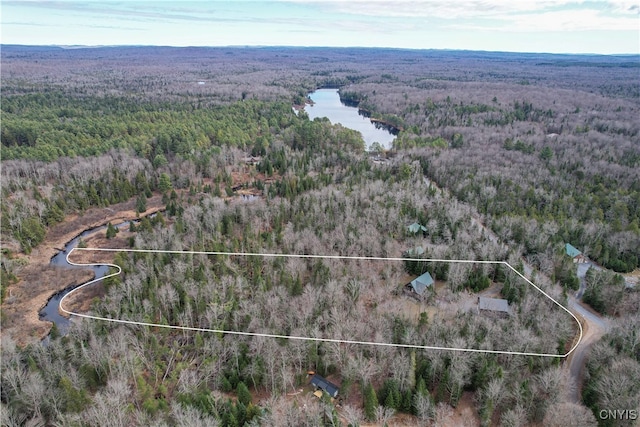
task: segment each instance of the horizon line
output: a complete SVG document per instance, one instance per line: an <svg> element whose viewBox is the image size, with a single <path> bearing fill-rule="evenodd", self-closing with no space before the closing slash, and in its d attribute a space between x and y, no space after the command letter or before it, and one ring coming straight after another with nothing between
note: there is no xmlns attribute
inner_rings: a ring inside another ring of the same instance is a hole
<svg viewBox="0 0 640 427"><path fill-rule="evenodd" d="M11 43L0 43L0 47L30 47L59 48L63 50L90 49L119 48L173 48L177 49L200 48L214 49L225 48L252 48L256 49L273 48L298 49L359 49L382 50L399 50L406 51L465 52L508 54L543 55L595 56L610 57L621 56L636 57L640 57L640 52L625 52L609 53L587 52L556 52L534 51L496 50L465 49L457 48L422 48L402 47L380 46L337 46L297 45L244 45L240 44L236 45L166 45L160 44L156 45L152 44L99 44L95 45L73 44L33 44Z"/></svg>

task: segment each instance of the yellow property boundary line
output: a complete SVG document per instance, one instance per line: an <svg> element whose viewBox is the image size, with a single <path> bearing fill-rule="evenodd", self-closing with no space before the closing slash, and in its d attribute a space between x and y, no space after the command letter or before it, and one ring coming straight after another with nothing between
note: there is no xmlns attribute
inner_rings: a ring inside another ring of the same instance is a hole
<svg viewBox="0 0 640 427"><path fill-rule="evenodd" d="M72 266L108 266L117 268L116 272L90 281L72 290L61 299L59 305L61 312L83 318L123 324L200 332L230 334L242 336L251 336L305 341L339 343L430 350L441 350L465 352L546 357L565 358L573 352L583 339L583 327L576 316L505 261L486 261L431 259L357 256L321 255L270 254L258 253L230 252L183 251L175 250L132 249L89 248L73 248L66 256L66 261ZM108 278L120 275L123 269L119 266L109 263L91 263L81 264L70 261L69 256L76 251L145 253L192 255L250 256L256 257L275 258L337 259L342 260L403 261L418 261L475 264L499 264L504 265L510 269L526 282L567 313L576 321L579 329L579 339L567 353L562 355L556 354L476 349L405 344L397 344L365 341L333 339L274 334L257 333L160 324L108 318L79 313L65 309L63 303L67 297L83 288Z"/></svg>

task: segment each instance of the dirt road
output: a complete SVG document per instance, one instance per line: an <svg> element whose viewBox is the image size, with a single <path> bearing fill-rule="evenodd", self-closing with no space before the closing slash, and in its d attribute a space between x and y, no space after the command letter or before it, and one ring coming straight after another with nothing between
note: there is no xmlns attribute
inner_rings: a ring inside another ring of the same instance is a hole
<svg viewBox="0 0 640 427"><path fill-rule="evenodd" d="M569 394L573 403L582 403L581 394L586 357L592 346L596 342L606 333L608 326L608 321L572 297L569 300L569 308L580 320L583 327L583 338L579 345L569 357L565 365L569 371L571 377L575 386L571 388Z"/></svg>
<svg viewBox="0 0 640 427"><path fill-rule="evenodd" d="M593 344L599 340L606 332L609 326L607 320L580 301L586 288L586 273L591 268L595 268L599 269L601 268L588 262L577 265L577 275L580 281L580 285L579 289L574 296L569 298L569 308L580 320L583 327L583 339L580 344L569 357L565 365L569 371L571 377L575 386L570 391L571 400L575 403L581 403L581 393L583 382L586 357Z"/></svg>
<svg viewBox="0 0 640 427"><path fill-rule="evenodd" d="M569 297L568 308L581 322L583 330L583 336L581 342L568 358L564 366L569 372L573 384L567 384L572 402L582 404L581 394L586 357L594 343L601 339L608 329L608 321L587 306L580 302L586 288L586 273L589 268L601 268L589 262L577 265L577 274L580 280L580 287L574 296ZM479 216L472 218L473 224L483 231L484 235L491 241L505 246L497 235L490 228L486 226ZM535 269L523 258L523 267L525 276L530 277ZM423 182L428 185L432 185L442 191L439 187L425 177ZM537 276L545 276L542 272L535 270Z"/></svg>

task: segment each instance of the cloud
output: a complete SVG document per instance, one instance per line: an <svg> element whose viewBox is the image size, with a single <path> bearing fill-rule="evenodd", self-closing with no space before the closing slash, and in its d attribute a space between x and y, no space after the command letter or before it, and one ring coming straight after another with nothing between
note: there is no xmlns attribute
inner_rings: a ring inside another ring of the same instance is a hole
<svg viewBox="0 0 640 427"><path fill-rule="evenodd" d="M74 26L77 28L106 29L113 30L127 30L140 31L144 30L143 28L118 25L105 25L93 24L87 23L89 24L75 24ZM41 28L42 27L58 27L56 28L64 27L64 24L46 23L37 22L29 21L12 21L8 22L4 22L3 25L8 26L28 26Z"/></svg>
<svg viewBox="0 0 640 427"><path fill-rule="evenodd" d="M515 46L519 43L526 47L531 43L530 32L541 40L548 40L543 33L558 32L594 31L591 35L580 34L580 41L586 49L593 44L593 39L602 40L602 34L596 31L608 31L618 45L632 30L637 34L640 15L640 0L353 0L194 1L79 0L47 1L28 1L2 0L2 22L15 40L37 40L32 31L25 31L24 25L65 27L60 33L70 40L85 39L91 32L73 29L83 26L103 29L92 34L98 44L107 44L116 39L124 43L158 43L183 45L186 38L193 44L225 43L230 44L248 44L247 40L260 40L260 44L302 43L306 45L329 44L344 45L348 44L421 47L453 45L462 48L469 46L485 46L480 41L495 37L500 38L486 48L499 49L504 45ZM118 29L140 29L138 37L120 36ZM37 36L49 43L55 35ZM293 38L283 38L284 33L296 34ZM548 48L539 48L550 50L556 43L551 41ZM109 39L103 42L100 37Z"/></svg>
<svg viewBox="0 0 640 427"><path fill-rule="evenodd" d="M343 14L354 20L363 20L387 17L384 22L386 30L400 30L416 23L435 29L472 32L529 33L603 31L617 32L624 31L638 31L640 8L637 0L586 1L582 0L460 0L455 1L443 0L396 1L388 0L317 1L313 0L290 0L288 1L321 7L325 10Z"/></svg>
<svg viewBox="0 0 640 427"><path fill-rule="evenodd" d="M448 25L448 28L475 28L480 29L495 28L496 22L513 22L526 23L529 30L535 30L533 23L537 18L540 28L549 28L545 20L554 21L554 26L562 30L590 29L607 30L621 30L638 29L638 21L632 19L640 14L640 7L637 0L586 1L580 0L427 0L410 1L404 0L354 0L350 1L338 0L329 1L307 0L286 0L291 3L304 4L325 10L354 16L359 16L450 21L473 21L473 25L458 22ZM584 24L579 21L585 18L589 19ZM513 28L512 24L502 28Z"/></svg>
<svg viewBox="0 0 640 427"><path fill-rule="evenodd" d="M624 31L629 31L638 30L638 22L637 18L629 17L623 17L603 16L595 10L579 10L577 11L565 11L547 12L533 16L519 16L510 24L510 29L514 31Z"/></svg>
<svg viewBox="0 0 640 427"><path fill-rule="evenodd" d="M545 12L533 14L523 14L497 18L491 22L450 24L445 26L446 28L464 30L496 31L516 33L527 32L547 32L551 31L562 32L587 31L638 31L638 18L630 17L621 17L605 16L594 10L583 10L571 11L560 11Z"/></svg>
<svg viewBox="0 0 640 427"><path fill-rule="evenodd" d="M32 8L54 10L66 12L74 12L83 16L90 16L94 18L117 18L147 20L156 22L169 21L191 21L202 22L219 21L232 22L237 21L244 23L244 19L225 18L223 14L219 14L205 3L201 3L202 7L196 8L185 8L159 7L156 3L135 1L127 2L112 2L108 1L100 2L76 1L4 1L2 6L19 6L22 10ZM195 5L199 3L189 3Z"/></svg>
<svg viewBox="0 0 640 427"><path fill-rule="evenodd" d="M208 18L192 13L183 13L173 12L169 10L155 8L152 3L130 2L126 3L118 2L99 2L99 3L83 1L4 1L2 6L18 6L22 9L46 9L55 11L74 12L79 14L105 18L111 17L142 18L156 20L183 20L198 21L205 20Z"/></svg>
<svg viewBox="0 0 640 427"><path fill-rule="evenodd" d="M562 31L570 31L579 29L620 30L638 29L637 17L640 13L639 0L619 0L597 1L575 0L386 0L279 0L274 2L185 2L181 3L134 1L121 2L103 1L99 2L85 1L4 1L2 5L73 12L95 18L122 19L162 23L191 22L207 22L285 25L296 27L307 25L323 27L323 19L308 24L290 14L281 16L262 16L257 12L260 7L297 5L296 12L300 12L301 7L314 16L330 15L334 25L345 23L353 28L369 28L368 24L375 22L384 25L386 30L402 29L409 21L412 25L421 24L444 24L448 28L507 30L515 27L513 23L524 24L528 31L536 31L536 21L541 31L547 31L549 24Z"/></svg>
<svg viewBox="0 0 640 427"><path fill-rule="evenodd" d="M612 0L607 2L607 7L614 13L633 15L640 15L640 3L636 0Z"/></svg>
<svg viewBox="0 0 640 427"><path fill-rule="evenodd" d="M371 16L398 17L433 17L447 19L453 19L475 17L493 17L511 13L543 11L551 7L556 7L583 2L576 0L522 0L518 1L508 0L416 0L354 0L350 1L340 0L319 1L315 0L286 0L286 2L310 5L349 14Z"/></svg>
<svg viewBox="0 0 640 427"><path fill-rule="evenodd" d="M275 17L265 18L247 7L248 3L236 2L188 2L180 3L136 1L119 2L107 1L100 2L84 1L11 1L3 1L3 6L8 7L14 6L14 10L11 15L24 15L27 9L41 9L61 12L68 16L104 20L123 20L158 23L159 24L189 22L243 24L265 24L298 26L309 25L297 19ZM9 15L7 10L4 15Z"/></svg>

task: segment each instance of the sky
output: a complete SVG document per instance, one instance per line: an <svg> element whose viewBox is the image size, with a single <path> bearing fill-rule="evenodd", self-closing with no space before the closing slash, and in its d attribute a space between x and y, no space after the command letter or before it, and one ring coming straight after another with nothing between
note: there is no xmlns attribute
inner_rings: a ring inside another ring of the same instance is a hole
<svg viewBox="0 0 640 427"><path fill-rule="evenodd" d="M196 1L113 1L105 0L73 1L69 0L15 1L2 0L0 4L0 42L5 44L52 45L142 45L197 46L350 46L422 49L458 49L519 52L626 54L640 54L640 0L604 0L600 1L562 0L366 0Z"/></svg>

